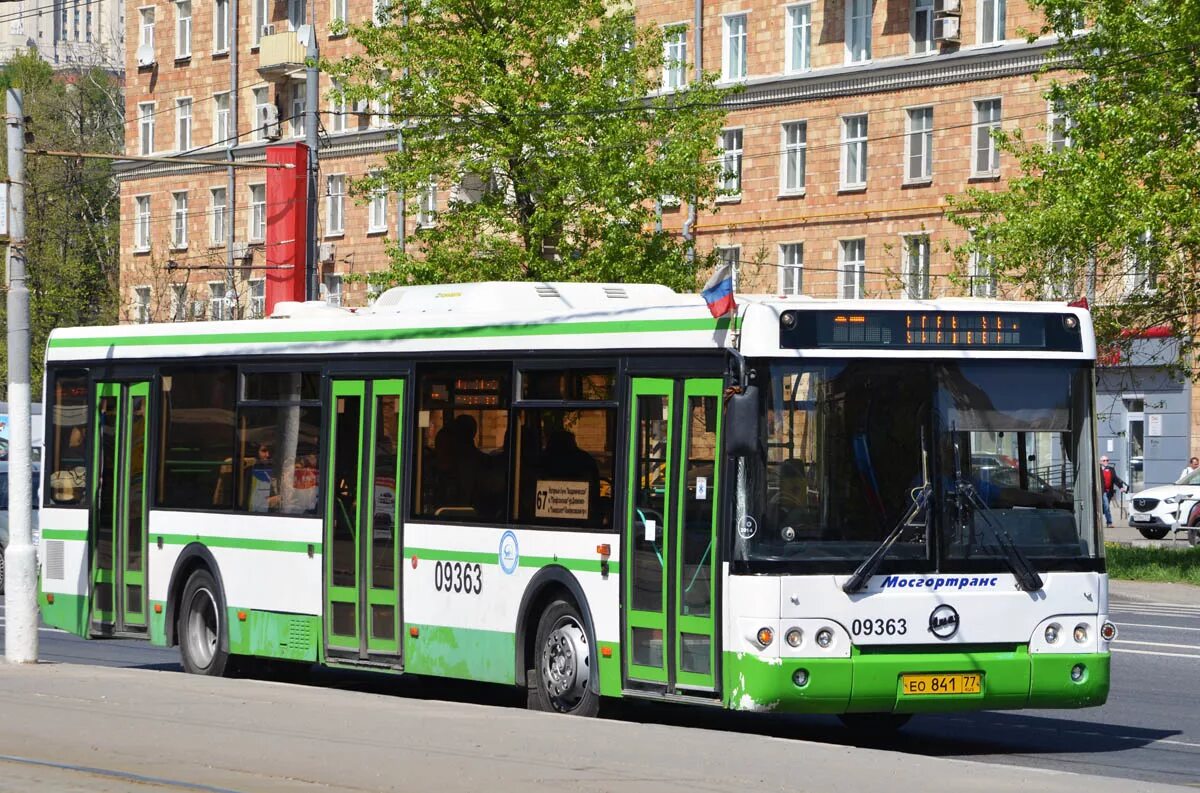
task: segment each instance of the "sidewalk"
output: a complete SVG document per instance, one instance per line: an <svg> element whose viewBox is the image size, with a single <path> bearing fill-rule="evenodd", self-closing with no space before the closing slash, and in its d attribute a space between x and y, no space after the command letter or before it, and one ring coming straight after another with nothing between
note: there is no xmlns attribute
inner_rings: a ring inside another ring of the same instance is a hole
<svg viewBox="0 0 1200 793"><path fill-rule="evenodd" d="M859 793L865 790L996 793L1026 790L1042 793L1122 793L1134 789L1150 793L1184 788L996 764L941 759L731 731L556 716L503 707L491 707L244 680L213 679L166 672L52 664L16 666L0 664L0 791L200 790L205 791L400 791L450 793L530 793L534 791L744 791L748 789L794 793Z"/></svg>

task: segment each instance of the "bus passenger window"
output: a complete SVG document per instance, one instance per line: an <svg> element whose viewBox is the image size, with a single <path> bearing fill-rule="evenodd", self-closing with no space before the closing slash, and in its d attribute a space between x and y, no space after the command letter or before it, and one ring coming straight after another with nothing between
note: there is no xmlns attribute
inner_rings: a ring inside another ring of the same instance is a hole
<svg viewBox="0 0 1200 793"><path fill-rule="evenodd" d="M235 396L236 372L232 367L210 368L165 370L162 379L163 402L162 441L158 490L160 507L181 509L228 509L233 507L236 488L234 455L235 451Z"/></svg>
<svg viewBox="0 0 1200 793"><path fill-rule="evenodd" d="M319 372L243 372L241 397L238 408L238 456L241 461L238 479L237 510L253 513L316 515L319 474L318 458L321 419Z"/></svg>
<svg viewBox="0 0 1200 793"><path fill-rule="evenodd" d="M49 470L48 505L59 506L81 505L86 491L87 470L86 437L88 412L88 372L80 370L54 373L51 392L53 400L47 419L48 426L45 441Z"/></svg>
<svg viewBox="0 0 1200 793"><path fill-rule="evenodd" d="M516 500L514 520L523 523L608 529L612 526L612 486L614 459L615 408L519 409L517 423Z"/></svg>

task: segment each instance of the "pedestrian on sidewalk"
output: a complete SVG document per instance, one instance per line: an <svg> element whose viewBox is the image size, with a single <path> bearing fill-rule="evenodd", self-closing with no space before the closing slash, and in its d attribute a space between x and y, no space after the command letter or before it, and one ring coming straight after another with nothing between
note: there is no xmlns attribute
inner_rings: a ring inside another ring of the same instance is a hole
<svg viewBox="0 0 1200 793"><path fill-rule="evenodd" d="M1194 456L1189 459L1188 465L1183 469L1177 482L1181 482L1193 473L1200 469L1200 458Z"/></svg>
<svg viewBox="0 0 1200 793"><path fill-rule="evenodd" d="M1113 526L1110 503L1111 498L1119 491L1123 492L1127 490L1127 486L1119 476L1107 456L1102 456L1100 469L1102 486L1102 505L1106 526L1110 528Z"/></svg>

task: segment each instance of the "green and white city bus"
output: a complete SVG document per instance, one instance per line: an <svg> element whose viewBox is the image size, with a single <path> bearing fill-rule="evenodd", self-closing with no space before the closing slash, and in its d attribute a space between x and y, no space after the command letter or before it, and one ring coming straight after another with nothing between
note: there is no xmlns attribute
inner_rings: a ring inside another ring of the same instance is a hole
<svg viewBox="0 0 1200 793"><path fill-rule="evenodd" d="M1089 313L1059 304L977 301L830 301L741 296L737 316L713 320L700 298L651 285L493 283L395 288L358 312L312 304L282 304L267 320L58 330L48 343L40 601L44 622L85 637L142 637L157 645L179 645L186 670L215 676L254 658L486 681L524 687L534 707L591 715L603 697L641 697L759 711L822 712L895 724L920 711L1100 705L1110 687L1107 576L1099 537L1093 394L1094 341Z"/></svg>

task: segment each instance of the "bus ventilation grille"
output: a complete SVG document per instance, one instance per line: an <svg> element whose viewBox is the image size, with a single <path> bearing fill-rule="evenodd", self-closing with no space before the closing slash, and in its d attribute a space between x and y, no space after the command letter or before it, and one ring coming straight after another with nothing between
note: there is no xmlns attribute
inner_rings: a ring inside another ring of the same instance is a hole
<svg viewBox="0 0 1200 793"><path fill-rule="evenodd" d="M619 286L605 286L604 291L607 297L611 299L628 299L628 295L625 289Z"/></svg>
<svg viewBox="0 0 1200 793"><path fill-rule="evenodd" d="M61 540L46 540L45 545L44 573L47 580L62 581L65 577L65 567L64 556L65 542Z"/></svg>
<svg viewBox="0 0 1200 793"><path fill-rule="evenodd" d="M537 285L535 288L536 293L539 297L548 298L557 298L560 296L558 290L552 285L543 283Z"/></svg>
<svg viewBox="0 0 1200 793"><path fill-rule="evenodd" d="M287 635L287 646L292 649L301 650L308 647L312 641L312 633L309 620L305 619L292 619L287 622L289 622Z"/></svg>

